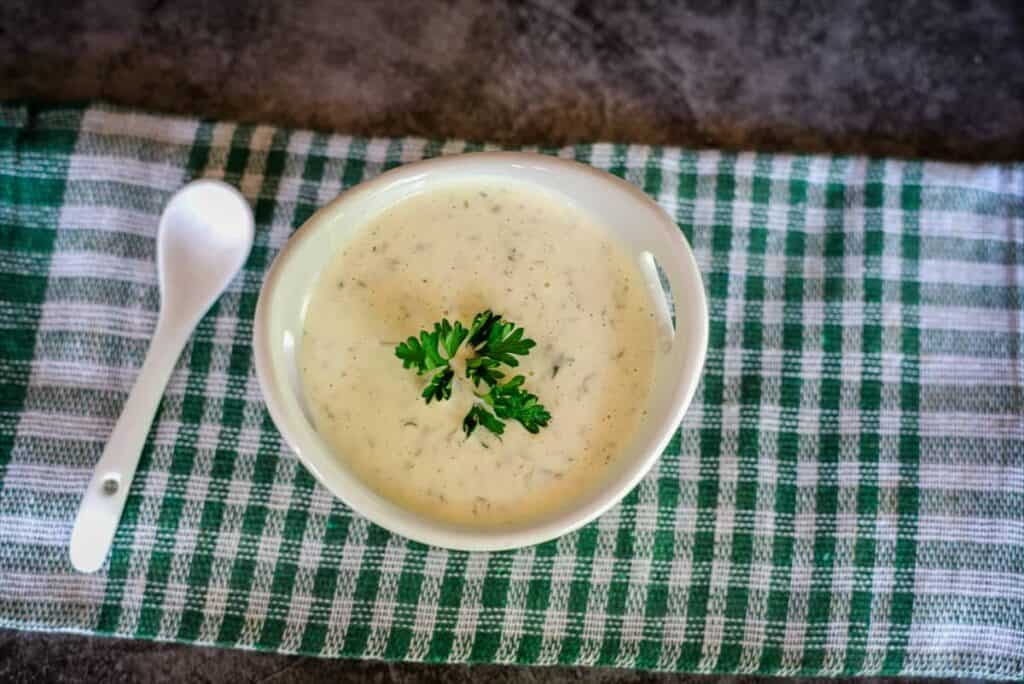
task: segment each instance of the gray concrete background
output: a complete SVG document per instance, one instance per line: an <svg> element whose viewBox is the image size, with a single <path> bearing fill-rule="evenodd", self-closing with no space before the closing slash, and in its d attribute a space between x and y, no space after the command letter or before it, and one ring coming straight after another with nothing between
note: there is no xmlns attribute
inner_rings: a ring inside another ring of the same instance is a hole
<svg viewBox="0 0 1024 684"><path fill-rule="evenodd" d="M305 657L289 657L242 651L63 635L25 634L0 630L0 682L38 684L42 682L102 682L106 684L125 682L145 682L149 684L188 682L229 682L233 684L321 682L337 684L371 684L424 682L431 684L550 684L568 682L587 684L784 684L787 680L759 677L724 677L657 674L607 668L524 667L402 664L373 661L329 660ZM817 683L884 684L892 679L798 680ZM956 680L931 679L897 680L902 684L965 684Z"/></svg>
<svg viewBox="0 0 1024 684"><path fill-rule="evenodd" d="M456 137L514 143L562 143L595 139L743 149L857 153L969 160L1024 160L1024 2L1013 0L758 2L560 2L548 0L502 3L467 0L409 2L405 0L218 3L183 0L129 1L0 0L0 97L56 101L94 99L165 111L364 134ZM67 635L29 634L0 630L0 681L415 682L709 682L715 679L592 669L435 666L336 661Z"/></svg>
<svg viewBox="0 0 1024 684"><path fill-rule="evenodd" d="M95 99L170 111L366 134L444 136L527 143L595 140L973 159L1023 159L1024 149L1024 4L1018 0L883 0L628 2L610 0L494 2L487 0L408 1L404 0L217 3L198 0L0 0L0 98Z"/></svg>

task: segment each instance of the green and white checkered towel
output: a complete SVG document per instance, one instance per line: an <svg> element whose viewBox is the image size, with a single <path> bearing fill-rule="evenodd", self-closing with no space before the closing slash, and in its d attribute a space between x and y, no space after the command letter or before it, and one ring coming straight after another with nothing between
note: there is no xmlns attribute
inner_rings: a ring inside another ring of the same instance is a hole
<svg viewBox="0 0 1024 684"><path fill-rule="evenodd" d="M338 192L400 163L482 146L415 139L367 139L140 114L103 106L46 109L0 106L0 627L96 633L315 654L434 661L596 664L685 671L808 674L884 673L1024 677L1024 417L1021 286L1024 281L1024 165L976 166L854 158L725 153L606 144L540 150L604 168L643 188L673 216L696 252L711 303L710 349L703 383L684 422L654 471L617 507L583 530L537 547L499 554L452 552L412 543L366 522L322 490L282 443L262 404L251 358L251 320L264 271L294 229ZM159 305L154 254L158 214L173 191L198 176L218 177L238 186L256 209L257 241L243 273L204 320L177 366L144 452L108 564L95 576L74 573L66 549L78 501L143 358Z"/></svg>

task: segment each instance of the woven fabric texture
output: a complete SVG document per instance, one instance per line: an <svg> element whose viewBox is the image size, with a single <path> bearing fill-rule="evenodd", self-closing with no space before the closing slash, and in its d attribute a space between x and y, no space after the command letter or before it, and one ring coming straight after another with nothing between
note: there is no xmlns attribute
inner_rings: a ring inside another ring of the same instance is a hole
<svg viewBox="0 0 1024 684"><path fill-rule="evenodd" d="M263 274L292 231L337 193L400 163L489 147L456 141L363 138L149 115L103 106L46 108L0 105L0 627L107 634L312 654L431 661L594 664L698 672L794 674L919 674L1024 678L1024 373L1021 356L1024 243L1024 165L971 166L875 159L716 152L601 144L539 150L603 168L641 187L672 215L696 252L710 300L710 344L706 370L694 403L655 470L616 508L579 531L536 547L494 554L451 552L407 541L363 520L320 487L283 444L262 403L252 363L251 322ZM108 564L93 576L74 573L66 545L80 497L144 356L159 305L154 256L158 215L171 193L195 177L216 177L238 186L256 210L256 243L243 272L202 322L178 363L151 431Z"/></svg>

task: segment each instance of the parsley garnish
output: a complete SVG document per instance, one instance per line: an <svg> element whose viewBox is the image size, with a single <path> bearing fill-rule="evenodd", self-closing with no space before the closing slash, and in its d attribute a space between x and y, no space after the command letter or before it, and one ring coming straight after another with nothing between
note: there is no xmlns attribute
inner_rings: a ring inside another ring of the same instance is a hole
<svg viewBox="0 0 1024 684"><path fill-rule="evenodd" d="M415 368L419 375L433 373L421 395L427 403L450 399L455 375L451 362L464 342L468 341L470 355L466 362L466 378L471 381L477 401L470 409L463 421L463 430L468 438L481 425L500 437L504 432L506 420L516 420L531 434L548 425L551 416L535 395L522 388L526 377L517 375L506 381L500 366L515 367L520 363L516 356L526 356L536 343L525 336L524 329L488 310L476 315L468 331L460 322L451 323L446 318L435 324L432 332L421 331L418 337L412 337L396 346L395 353L405 368ZM482 383L487 389L486 393L476 393Z"/></svg>

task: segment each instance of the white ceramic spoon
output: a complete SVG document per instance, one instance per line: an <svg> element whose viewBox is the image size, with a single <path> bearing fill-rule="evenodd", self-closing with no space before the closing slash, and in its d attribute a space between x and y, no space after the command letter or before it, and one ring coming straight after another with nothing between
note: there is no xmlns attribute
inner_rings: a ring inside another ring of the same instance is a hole
<svg viewBox="0 0 1024 684"><path fill-rule="evenodd" d="M185 186L171 198L160 219L157 242L157 263L161 301L159 319L143 365L98 463L81 503L70 541L71 564L80 572L93 572L101 567L112 543L145 440L168 381L182 350L197 324L242 266L252 246L254 231L252 211L242 195L231 186L217 180L198 180Z"/></svg>

